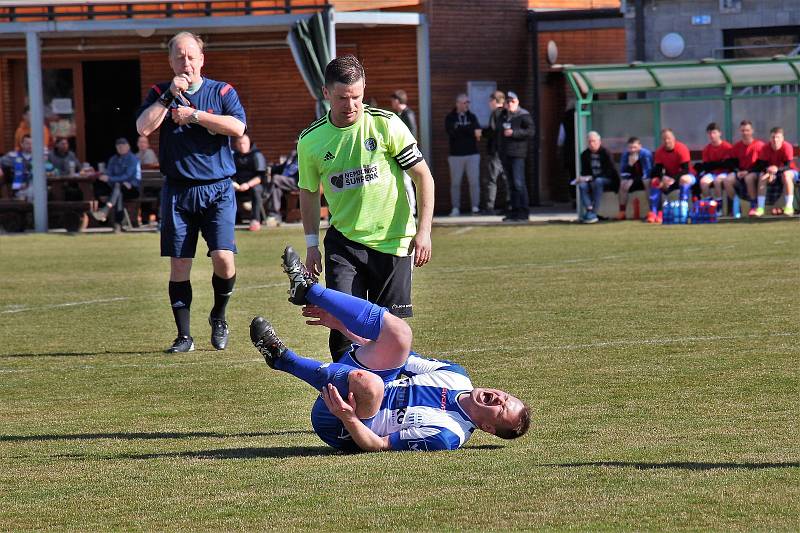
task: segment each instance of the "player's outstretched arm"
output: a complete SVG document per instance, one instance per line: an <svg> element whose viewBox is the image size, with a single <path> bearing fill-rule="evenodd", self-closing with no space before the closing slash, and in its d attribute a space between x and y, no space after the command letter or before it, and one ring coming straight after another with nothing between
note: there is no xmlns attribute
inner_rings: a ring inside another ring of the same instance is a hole
<svg viewBox="0 0 800 533"><path fill-rule="evenodd" d="M406 170L417 187L417 200L418 222L417 232L413 242L415 257L415 266L420 267L430 261L432 249L431 234L432 221L434 206L434 181L430 170L426 162L423 160Z"/></svg>
<svg viewBox="0 0 800 533"><path fill-rule="evenodd" d="M333 384L328 384L320 390L326 406L330 412L340 419L356 444L363 451L369 452L390 450L389 437L381 437L365 426L355 414L356 406L354 396L352 392L348 395L348 402L344 401Z"/></svg>

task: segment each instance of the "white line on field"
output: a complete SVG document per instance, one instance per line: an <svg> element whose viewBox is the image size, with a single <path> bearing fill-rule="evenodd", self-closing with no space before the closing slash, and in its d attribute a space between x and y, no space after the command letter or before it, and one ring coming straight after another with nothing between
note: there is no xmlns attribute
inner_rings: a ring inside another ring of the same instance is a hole
<svg viewBox="0 0 800 533"><path fill-rule="evenodd" d="M0 311L0 314L11 314L30 311L63 308L81 306L110 303L114 302L157 298L161 300L164 296L160 294L158 296L126 297L119 297L81 301L68 302L57 304L44 305L40 306L8 305L6 310ZM269 284L248 286L234 289L238 292L250 290L279 287L285 287L287 283L275 283Z"/></svg>
<svg viewBox="0 0 800 533"><path fill-rule="evenodd" d="M717 336L695 336L652 339L625 339L592 343L561 345L538 345L472 348L438 352L432 356L439 357L456 356L460 354L485 352L502 350L509 351L534 350L538 351L553 350L573 350L585 348L598 348L614 346L662 345L710 341L746 339L756 339L782 337L795 337L800 336L799 332L781 332L777 333ZM188 361L156 362L130 363L81 365L72 367L50 367L49 370L58 371L75 371L116 368L168 368L172 367L205 365L214 366L222 365L226 366L264 363L262 358L241 360L225 360L215 359ZM42 367L35 368L0 368L0 374L13 373L40 372Z"/></svg>
<svg viewBox="0 0 800 533"><path fill-rule="evenodd" d="M461 235L466 233L472 231L474 227L472 226L466 226L452 232L452 235Z"/></svg>
<svg viewBox="0 0 800 533"><path fill-rule="evenodd" d="M545 345L515 346L505 347L506 350L571 350L587 348L599 348L611 346L661 345L687 343L705 341L769 338L776 337L791 337L800 336L800 333L785 332L782 333L716 336L695 336L653 339L626 339L591 343L560 345ZM475 353L495 351L503 347L483 347L445 352L441 355L455 355L459 353Z"/></svg>

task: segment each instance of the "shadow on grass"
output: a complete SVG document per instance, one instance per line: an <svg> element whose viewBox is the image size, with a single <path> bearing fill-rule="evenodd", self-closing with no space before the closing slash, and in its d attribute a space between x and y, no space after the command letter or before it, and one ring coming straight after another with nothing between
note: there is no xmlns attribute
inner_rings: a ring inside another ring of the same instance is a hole
<svg viewBox="0 0 800 533"><path fill-rule="evenodd" d="M98 440L102 439L123 440L147 440L170 439L209 438L229 438L262 437L313 434L312 430L285 430L281 431L234 433L200 432L152 432L116 433L67 434L23 435L0 435L0 442L52 441L67 440Z"/></svg>
<svg viewBox="0 0 800 533"><path fill-rule="evenodd" d="M130 454L116 455L112 459L129 459L140 460L170 458L211 459L245 459L304 457L338 455L342 453L332 448L324 446L274 447L231 448L180 452L141 454Z"/></svg>
<svg viewBox="0 0 800 533"><path fill-rule="evenodd" d="M800 468L800 462L766 463L745 463L723 462L716 463L706 462L672 462L656 463L634 462L612 461L599 461L597 462L591 462L556 464L545 464L540 466L549 467L563 467L568 468L593 467L633 468L641 470L670 469L700 471L729 469L754 470L781 468Z"/></svg>

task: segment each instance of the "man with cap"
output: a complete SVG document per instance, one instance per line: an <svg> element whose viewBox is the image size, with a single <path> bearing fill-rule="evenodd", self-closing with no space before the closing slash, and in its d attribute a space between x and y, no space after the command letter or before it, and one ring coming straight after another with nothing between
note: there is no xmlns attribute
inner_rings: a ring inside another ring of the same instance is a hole
<svg viewBox="0 0 800 533"><path fill-rule="evenodd" d="M529 201L526 180L525 164L528 151L528 139L534 135L533 121L529 112L520 106L519 99L516 93L508 90L506 101L506 106L500 116L497 143L498 150L511 191L511 212L502 220L506 221L529 220Z"/></svg>
<svg viewBox="0 0 800 533"><path fill-rule="evenodd" d="M121 232L121 223L124 217L124 201L138 198L141 179L141 169L139 159L131 151L128 139L120 137L115 142L117 154L113 155L108 161L106 171L100 175L94 185L95 196L100 202L100 208L91 214L96 220L104 222L108 219L109 211L114 210L114 232ZM101 199L107 199L103 203Z"/></svg>

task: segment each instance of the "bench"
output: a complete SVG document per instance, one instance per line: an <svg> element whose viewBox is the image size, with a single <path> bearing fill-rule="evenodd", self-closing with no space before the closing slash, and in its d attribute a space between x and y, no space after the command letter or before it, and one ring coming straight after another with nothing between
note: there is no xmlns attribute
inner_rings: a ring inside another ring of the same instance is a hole
<svg viewBox="0 0 800 533"><path fill-rule="evenodd" d="M292 223L301 221L302 218L300 208L300 190L290 191L285 197L285 213L283 219L286 223ZM325 202L324 197L321 192L321 201L320 218L327 220L329 217L329 210Z"/></svg>
<svg viewBox="0 0 800 533"><path fill-rule="evenodd" d="M83 231L88 225L89 219L88 214L94 207L94 202L85 200L81 201L48 201L48 226L52 228L60 227L72 232ZM33 207L31 203L12 200L0 200L0 228L7 232L20 232L33 226Z"/></svg>

